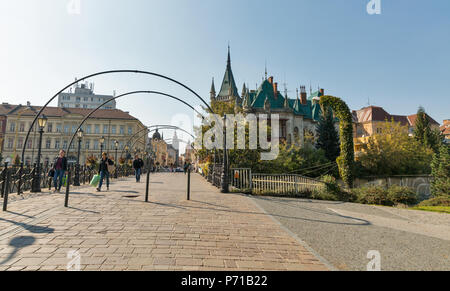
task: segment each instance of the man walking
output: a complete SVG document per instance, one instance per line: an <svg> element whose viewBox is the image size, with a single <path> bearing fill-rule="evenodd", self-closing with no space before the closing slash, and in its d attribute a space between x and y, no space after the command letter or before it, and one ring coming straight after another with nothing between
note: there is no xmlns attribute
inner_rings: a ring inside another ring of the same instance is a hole
<svg viewBox="0 0 450 291"><path fill-rule="evenodd" d="M54 189L55 187L54 193L58 192L59 193L61 189L63 182L63 178L67 170L67 159L65 156L65 151L60 149L59 156L55 161L54 164L54 174L53 178L54 184ZM58 181L59 179L59 183L58 185Z"/></svg>
<svg viewBox="0 0 450 291"><path fill-rule="evenodd" d="M102 153L102 158L100 162L99 168L100 178L99 185L97 189L98 192L100 192L103 184L103 179L106 178L107 191L109 191L109 182L110 173L109 175L108 165L112 166L115 163L110 159L108 157L106 152Z"/></svg>
<svg viewBox="0 0 450 291"><path fill-rule="evenodd" d="M143 160L138 157L138 155L136 155L134 160L133 163L133 167L135 171L136 181L138 184L140 181L140 177L142 169L142 168L144 165L144 164Z"/></svg>

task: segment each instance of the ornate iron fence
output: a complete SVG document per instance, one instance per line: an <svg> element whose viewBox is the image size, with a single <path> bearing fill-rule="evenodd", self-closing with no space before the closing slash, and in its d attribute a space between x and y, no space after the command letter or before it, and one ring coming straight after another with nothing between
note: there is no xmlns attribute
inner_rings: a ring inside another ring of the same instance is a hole
<svg viewBox="0 0 450 291"><path fill-rule="evenodd" d="M9 166L6 164L0 167L0 196L3 197L5 193L12 194L22 194L31 190L32 186L32 182L36 172L36 165L32 166L26 166L22 169L18 166ZM41 165L40 176L40 185L41 189L51 189L53 185L53 178L48 175L53 166L54 165ZM80 185L84 185L89 184L95 174L97 174L97 170L87 166L80 166L79 171L79 179ZM122 166L118 166L116 169L118 178L127 177L134 174L134 170L130 167ZM73 185L76 169L75 165L69 165L71 174L70 185ZM111 180L115 176L111 175Z"/></svg>

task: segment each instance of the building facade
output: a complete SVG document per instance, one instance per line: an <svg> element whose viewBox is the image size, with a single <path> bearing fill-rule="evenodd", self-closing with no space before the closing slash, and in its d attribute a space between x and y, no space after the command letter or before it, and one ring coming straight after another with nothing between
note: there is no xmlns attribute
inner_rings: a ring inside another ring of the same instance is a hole
<svg viewBox="0 0 450 291"><path fill-rule="evenodd" d="M450 120L445 120L444 119L443 124L440 128L441 131L444 136L444 141L446 144L450 144Z"/></svg>
<svg viewBox="0 0 450 291"><path fill-rule="evenodd" d="M371 136L378 133L382 133L382 129L384 124L391 121L398 122L405 127L405 131L408 131L409 135L413 136L414 129L416 124L417 114L407 116L405 115L394 115L390 114L381 107L375 106L370 106L357 110L352 111L354 128L354 146L356 155L360 154L363 150L364 144L366 144ZM430 122L431 128L435 129L439 128L439 124L427 114L427 117Z"/></svg>
<svg viewBox="0 0 450 291"><path fill-rule="evenodd" d="M241 95L239 95L231 67L231 62L230 51L228 51L228 56L226 69L220 90L217 95L213 78L210 94L211 103L218 102L226 102L235 104L235 112L243 111L246 114L278 114L280 118L280 139L290 144L301 146L308 142L314 142L316 134L316 126L321 116L320 99L324 95L324 90L320 89L313 93L311 89L308 97L305 86L300 86L295 98L288 98L286 89L284 95L279 90L278 83L274 81L273 77L267 77L267 72L265 78L260 86L255 90L250 90L244 83Z"/></svg>
<svg viewBox="0 0 450 291"><path fill-rule="evenodd" d="M115 96L111 95L100 95L94 94L94 84L81 83L83 84L77 84L73 86L68 93L61 93L58 97L58 107L63 108L75 108L92 109L96 108L105 102L112 99ZM100 108L105 109L116 109L116 102L117 101L113 100Z"/></svg>
<svg viewBox="0 0 450 291"><path fill-rule="evenodd" d="M122 151L130 137L145 126L139 120L128 113L120 110L100 109L87 120L82 128L84 133L81 141L80 164L84 164L88 156L100 157L101 149L115 157L115 141L118 141L118 154ZM0 110L6 110L7 119L3 145L3 157L10 157L13 161L16 156L21 156L22 148L26 148L25 159L24 163L29 165L34 163L37 157L39 137L37 122L29 137L27 144L24 144L24 140L34 118L41 108L37 106L25 106L19 105L1 104ZM67 150L71 138L80 123L91 111L90 109L48 107L42 112L48 119L43 135L41 163L52 163L60 149ZM73 141L70 151L69 162L75 162L78 148L78 136ZM136 144L142 144L144 149L147 142L147 136L143 136ZM104 140L103 146L101 142L102 136Z"/></svg>

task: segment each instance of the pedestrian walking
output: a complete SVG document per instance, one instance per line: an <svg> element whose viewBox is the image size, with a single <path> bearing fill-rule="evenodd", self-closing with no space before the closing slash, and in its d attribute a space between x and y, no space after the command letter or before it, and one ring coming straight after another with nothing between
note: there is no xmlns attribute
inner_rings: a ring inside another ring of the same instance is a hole
<svg viewBox="0 0 450 291"><path fill-rule="evenodd" d="M63 184L63 179L66 173L67 169L67 159L65 156L65 152L64 150L60 150L59 155L55 160L53 168L54 172L53 178L54 186L54 193L58 192L59 193Z"/></svg>
<svg viewBox="0 0 450 291"><path fill-rule="evenodd" d="M99 172L100 176L99 187L98 185L97 191L100 192L103 184L103 181L106 177L106 181L107 191L109 190L109 186L110 182L109 177L110 179L110 174L108 168L108 166L113 166L114 164L114 162L110 159L108 157L107 153L103 152L105 153L102 153L102 158L99 165Z"/></svg>
<svg viewBox="0 0 450 291"><path fill-rule="evenodd" d="M133 163L133 167L135 171L136 182L138 183L140 182L140 178L142 170L142 168L144 165L144 163L142 159L137 155L136 155L134 160Z"/></svg>

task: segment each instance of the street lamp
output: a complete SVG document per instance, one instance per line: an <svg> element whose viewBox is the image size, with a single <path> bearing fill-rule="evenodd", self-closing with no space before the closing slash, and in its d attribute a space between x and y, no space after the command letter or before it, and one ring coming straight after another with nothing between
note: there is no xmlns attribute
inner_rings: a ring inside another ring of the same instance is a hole
<svg viewBox="0 0 450 291"><path fill-rule="evenodd" d="M99 140L100 144L100 158L102 157L103 149L103 145L105 141L105 139L103 135Z"/></svg>
<svg viewBox="0 0 450 291"><path fill-rule="evenodd" d="M74 186L80 186L80 172L79 174L80 168L80 158L81 144L83 136L83 130L80 128L77 133L78 141L78 148L77 159L76 170L74 180Z"/></svg>
<svg viewBox="0 0 450 291"><path fill-rule="evenodd" d="M118 172L117 174L118 170L117 168L118 166L117 153L118 151L119 143L117 140L114 142L115 150L115 158L116 168L114 176L115 179L119 178L118 177Z"/></svg>
<svg viewBox="0 0 450 291"><path fill-rule="evenodd" d="M228 174L228 163L226 137L226 121L227 117L225 113L223 120L224 127L223 132L224 149L223 154L223 163L222 161L223 168L221 178L221 192L224 193L229 193Z"/></svg>
<svg viewBox="0 0 450 291"><path fill-rule="evenodd" d="M39 134L39 143L37 161L37 166L35 170L35 174L32 183L32 187L31 192L36 193L37 193L41 192L40 181L40 174L41 170L40 163L41 154L42 142L42 136L44 132L44 129L47 123L47 118L44 114L38 118Z"/></svg>

